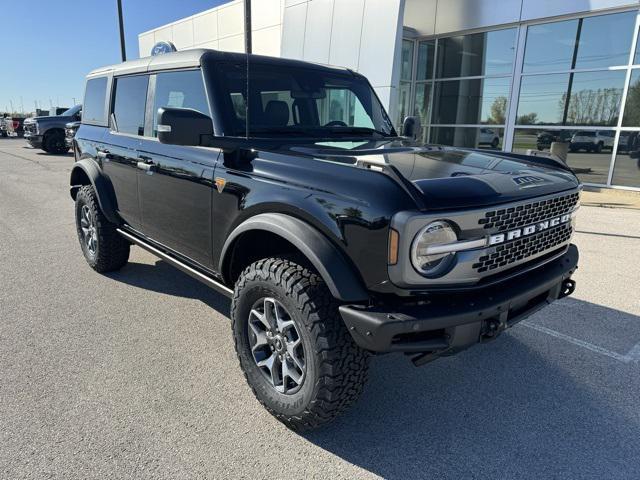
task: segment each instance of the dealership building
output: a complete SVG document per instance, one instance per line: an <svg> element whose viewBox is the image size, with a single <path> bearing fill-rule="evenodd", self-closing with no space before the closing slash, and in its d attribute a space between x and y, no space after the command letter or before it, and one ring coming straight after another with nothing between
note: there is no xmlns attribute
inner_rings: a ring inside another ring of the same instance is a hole
<svg viewBox="0 0 640 480"><path fill-rule="evenodd" d="M252 53L285 57L347 67L366 75L398 126L407 115L420 117L422 141L430 143L543 154L559 145L568 150L567 161L585 184L640 190L640 46L638 42L638 0L252 0ZM170 40L178 49L207 48L229 51L244 51L244 1L236 0L139 35L140 57L150 55L154 43Z"/></svg>

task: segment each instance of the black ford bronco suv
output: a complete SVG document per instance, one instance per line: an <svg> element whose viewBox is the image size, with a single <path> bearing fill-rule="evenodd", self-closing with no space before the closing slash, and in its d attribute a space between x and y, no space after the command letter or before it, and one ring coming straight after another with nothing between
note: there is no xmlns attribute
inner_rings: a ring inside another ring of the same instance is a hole
<svg viewBox="0 0 640 480"><path fill-rule="evenodd" d="M370 353L404 352L418 365L490 339L547 304L572 293L579 254L571 241L581 185L566 165L548 158L434 146L419 146L411 140L412 120L405 121L404 136L399 136L367 79L353 71L282 59L207 50L189 50L137 60L93 71L87 78L82 123L74 139L76 160L69 179L81 249L89 265L98 272L116 271L127 263L131 245L139 246L231 298L232 329L240 365L257 399L277 418L293 429L311 428L331 419L356 400L364 386Z"/></svg>

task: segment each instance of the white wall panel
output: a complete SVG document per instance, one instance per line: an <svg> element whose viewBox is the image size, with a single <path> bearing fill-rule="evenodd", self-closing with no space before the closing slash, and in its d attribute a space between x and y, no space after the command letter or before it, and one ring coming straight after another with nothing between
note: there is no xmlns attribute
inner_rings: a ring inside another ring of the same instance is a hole
<svg viewBox="0 0 640 480"><path fill-rule="evenodd" d="M334 0L313 0L308 3L307 18L304 41L303 59L309 61L322 63L326 64L329 63L329 57Z"/></svg>
<svg viewBox="0 0 640 480"><path fill-rule="evenodd" d="M205 42L200 44L196 44L195 43L194 48L201 48L218 50L219 48L219 41L217 40L213 40L211 41Z"/></svg>
<svg viewBox="0 0 640 480"><path fill-rule="evenodd" d="M218 39L218 48L223 51L238 52L244 52L245 48L244 41L244 34L241 34Z"/></svg>
<svg viewBox="0 0 640 480"><path fill-rule="evenodd" d="M257 0L251 2L251 8L252 30L259 30L263 28L275 26L280 24L282 20L281 15L282 15L281 0Z"/></svg>
<svg viewBox="0 0 640 480"><path fill-rule="evenodd" d="M155 42L154 37L154 32L149 32L140 35L138 41L139 39L139 57L149 56Z"/></svg>
<svg viewBox="0 0 640 480"><path fill-rule="evenodd" d="M244 10L242 2L234 2L222 6L218 11L218 37L221 39L225 37L240 34L244 32Z"/></svg>
<svg viewBox="0 0 640 480"><path fill-rule="evenodd" d="M208 42L213 40L217 40L218 36L218 11L213 11L193 17L194 39L194 44L199 44L204 42Z"/></svg>
<svg viewBox="0 0 640 480"><path fill-rule="evenodd" d="M252 43L253 53L263 55L280 57L281 43L281 29L280 24L272 27L266 28L259 30L253 31Z"/></svg>
<svg viewBox="0 0 640 480"><path fill-rule="evenodd" d="M364 10L365 0L336 0L334 6L329 61L330 64L356 69L358 68L358 64L362 27L362 21Z"/></svg>
<svg viewBox="0 0 640 480"><path fill-rule="evenodd" d="M193 19L189 18L185 20L174 24L173 24L172 28L173 42L177 49L182 49L192 47L194 43Z"/></svg>
<svg viewBox="0 0 640 480"><path fill-rule="evenodd" d="M401 6L404 0L366 0L364 11L358 71L366 76L374 86L387 86L395 84L392 75L396 54L396 50L400 48L399 42L402 32Z"/></svg>
<svg viewBox="0 0 640 480"><path fill-rule="evenodd" d="M438 0L406 0L404 11L404 26L412 28L416 31L419 36L435 35L435 27L437 8L439 4ZM445 4L442 8L447 8Z"/></svg>
<svg viewBox="0 0 640 480"><path fill-rule="evenodd" d="M281 52L281 56L286 58L303 59L305 33L308 3L304 2L290 7L285 7L283 18Z"/></svg>
<svg viewBox="0 0 640 480"><path fill-rule="evenodd" d="M436 17L435 33L438 34L482 27L490 25L497 25L515 22L519 21L522 0L449 0L443 1L439 0ZM565 0L553 0L559 3Z"/></svg>
<svg viewBox="0 0 640 480"><path fill-rule="evenodd" d="M168 26L154 31L154 43L156 43L160 41L173 41L172 27Z"/></svg>

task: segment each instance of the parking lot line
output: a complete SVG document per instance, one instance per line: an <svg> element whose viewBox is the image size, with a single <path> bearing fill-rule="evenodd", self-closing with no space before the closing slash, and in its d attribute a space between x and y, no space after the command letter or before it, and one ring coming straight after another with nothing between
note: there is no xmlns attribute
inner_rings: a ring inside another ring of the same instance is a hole
<svg viewBox="0 0 640 480"><path fill-rule="evenodd" d="M640 362L640 343L636 344L626 355L611 351L590 343L556 331L527 321L522 321L520 324L535 330L584 348L593 352L610 357L623 363Z"/></svg>

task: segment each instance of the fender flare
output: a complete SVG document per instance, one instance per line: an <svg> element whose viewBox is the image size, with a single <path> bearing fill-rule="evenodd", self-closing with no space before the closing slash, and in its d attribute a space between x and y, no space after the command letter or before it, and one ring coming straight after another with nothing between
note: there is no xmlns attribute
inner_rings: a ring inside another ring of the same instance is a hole
<svg viewBox="0 0 640 480"><path fill-rule="evenodd" d="M325 282L333 296L339 300L347 302L360 302L368 300L369 296L357 271L334 244L316 228L297 218L285 214L275 213L263 213L249 218L235 228L225 241L220 258L219 271L224 272L223 268L230 257L234 243L242 234L249 231L262 230L278 235L294 245L311 263Z"/></svg>
<svg viewBox="0 0 640 480"><path fill-rule="evenodd" d="M74 183L74 179L77 175L78 170L83 171L96 192L99 205L103 213L110 222L119 225L121 222L116 212L112 198L116 198L113 195L113 189L110 183L102 174L95 161L90 158L85 158L76 162L72 169L70 177L70 192L71 196L74 200L78 189L83 185Z"/></svg>

